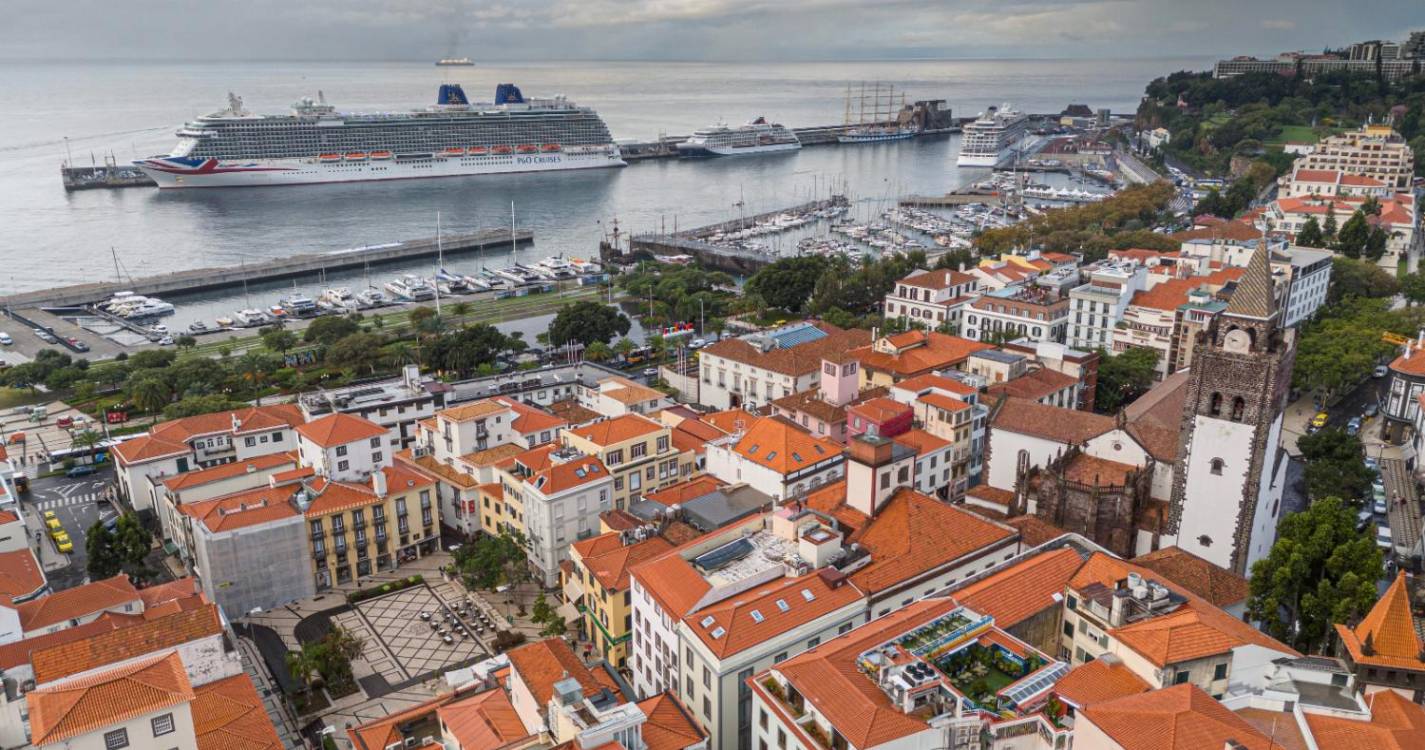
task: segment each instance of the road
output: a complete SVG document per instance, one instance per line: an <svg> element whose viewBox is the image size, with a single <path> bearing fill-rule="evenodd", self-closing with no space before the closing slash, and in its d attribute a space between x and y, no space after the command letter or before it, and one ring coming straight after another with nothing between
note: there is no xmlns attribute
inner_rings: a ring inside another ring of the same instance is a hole
<svg viewBox="0 0 1425 750"><path fill-rule="evenodd" d="M53 589L60 590L83 583L87 576L85 547L86 533L95 522L115 517L118 512L113 504L103 498L105 491L115 479L111 469L82 478L50 477L31 480L31 490L21 498L21 510L25 513L28 529L39 530L40 542L34 547ZM46 510L53 512L70 536L74 549L68 554L60 553L44 529L43 514Z"/></svg>

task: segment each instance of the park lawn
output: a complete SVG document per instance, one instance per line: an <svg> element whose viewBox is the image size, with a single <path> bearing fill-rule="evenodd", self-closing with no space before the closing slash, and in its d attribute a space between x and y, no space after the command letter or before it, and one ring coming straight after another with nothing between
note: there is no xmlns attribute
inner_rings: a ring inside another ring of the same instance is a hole
<svg viewBox="0 0 1425 750"><path fill-rule="evenodd" d="M52 399L52 395L40 392L33 392L27 388L20 389L4 387L0 387L0 410L9 409L14 407L44 403Z"/></svg>
<svg viewBox="0 0 1425 750"><path fill-rule="evenodd" d="M1288 143L1316 143L1321 139L1310 125L1289 125L1283 127L1278 135L1268 141L1267 145L1284 145ZM1329 134L1336 134L1342 132L1342 128L1328 128Z"/></svg>

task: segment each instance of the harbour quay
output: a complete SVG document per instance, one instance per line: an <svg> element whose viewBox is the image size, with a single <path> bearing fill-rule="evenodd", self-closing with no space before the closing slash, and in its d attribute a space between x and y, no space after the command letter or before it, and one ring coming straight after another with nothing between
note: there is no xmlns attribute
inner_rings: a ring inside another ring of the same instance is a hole
<svg viewBox="0 0 1425 750"><path fill-rule="evenodd" d="M0 298L0 309L76 306L112 297L121 290L147 296L175 296L254 283L305 276L323 271L332 271L395 263L444 254L500 250L533 242L533 231L527 230L489 229L471 233L441 235L439 242L433 237L319 253L302 254L234 266L201 268L113 282L95 282L15 294Z"/></svg>
<svg viewBox="0 0 1425 750"><path fill-rule="evenodd" d="M735 274L750 274L778 259L779 255L734 247L712 241L712 236L756 226L783 215L805 216L828 209L849 207L847 196L836 195L826 199L813 201L794 206L699 227L669 234L656 233L635 235L630 239L630 250L644 250L656 256L687 256L704 266ZM617 262L617 257L610 246L601 246L604 263Z"/></svg>

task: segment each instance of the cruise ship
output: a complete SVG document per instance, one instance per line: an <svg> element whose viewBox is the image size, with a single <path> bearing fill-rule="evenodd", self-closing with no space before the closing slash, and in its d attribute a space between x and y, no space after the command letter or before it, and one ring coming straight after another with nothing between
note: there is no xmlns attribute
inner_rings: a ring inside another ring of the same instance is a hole
<svg viewBox="0 0 1425 750"><path fill-rule="evenodd" d="M514 84L499 84L492 104L471 104L459 84L442 84L433 107L403 112L340 113L321 96L296 101L290 114L258 115L247 112L240 98L229 93L228 109L192 120L176 132L180 140L171 153L134 162L163 189L287 185L618 167L626 165L604 122L592 108L578 106L562 97L526 100Z"/></svg>
<svg viewBox="0 0 1425 750"><path fill-rule="evenodd" d="M759 117L753 121L737 128L730 128L724 125L698 130L686 140L677 145L680 156L692 157L730 156L792 151L800 149L802 145L797 137L792 131L780 124L767 122L765 118Z"/></svg>
<svg viewBox="0 0 1425 750"><path fill-rule="evenodd" d="M993 167L1010 155L1026 134L1028 123L1028 116L1006 104L999 108L991 107L972 122L964 126L961 148L957 161L958 166L982 166Z"/></svg>

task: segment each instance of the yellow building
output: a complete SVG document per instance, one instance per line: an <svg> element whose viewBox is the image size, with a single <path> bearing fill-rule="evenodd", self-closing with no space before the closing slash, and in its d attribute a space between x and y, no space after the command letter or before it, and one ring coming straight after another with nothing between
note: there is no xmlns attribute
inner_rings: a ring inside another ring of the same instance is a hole
<svg viewBox="0 0 1425 750"><path fill-rule="evenodd" d="M434 480L409 468L388 465L372 473L369 482L334 481L321 476L305 482L305 500L299 503L308 525L308 539L317 591L376 571L393 569L400 564L436 551L440 532Z"/></svg>
<svg viewBox="0 0 1425 750"><path fill-rule="evenodd" d="M673 549L674 545L664 537L656 535L631 544L625 544L633 539L630 532L613 531L571 544L569 564L561 568L561 585L566 602L574 605L579 614L579 621L569 623L580 631L581 636L593 643L606 660L617 668L625 666L628 655L627 643L633 631L629 568Z"/></svg>
<svg viewBox="0 0 1425 750"><path fill-rule="evenodd" d="M564 431L561 435L563 444L587 455L597 456L614 477L613 496L615 509L624 509L647 494L690 477L694 471L695 455L689 451L681 451L674 445L669 427L639 414L628 414Z"/></svg>

